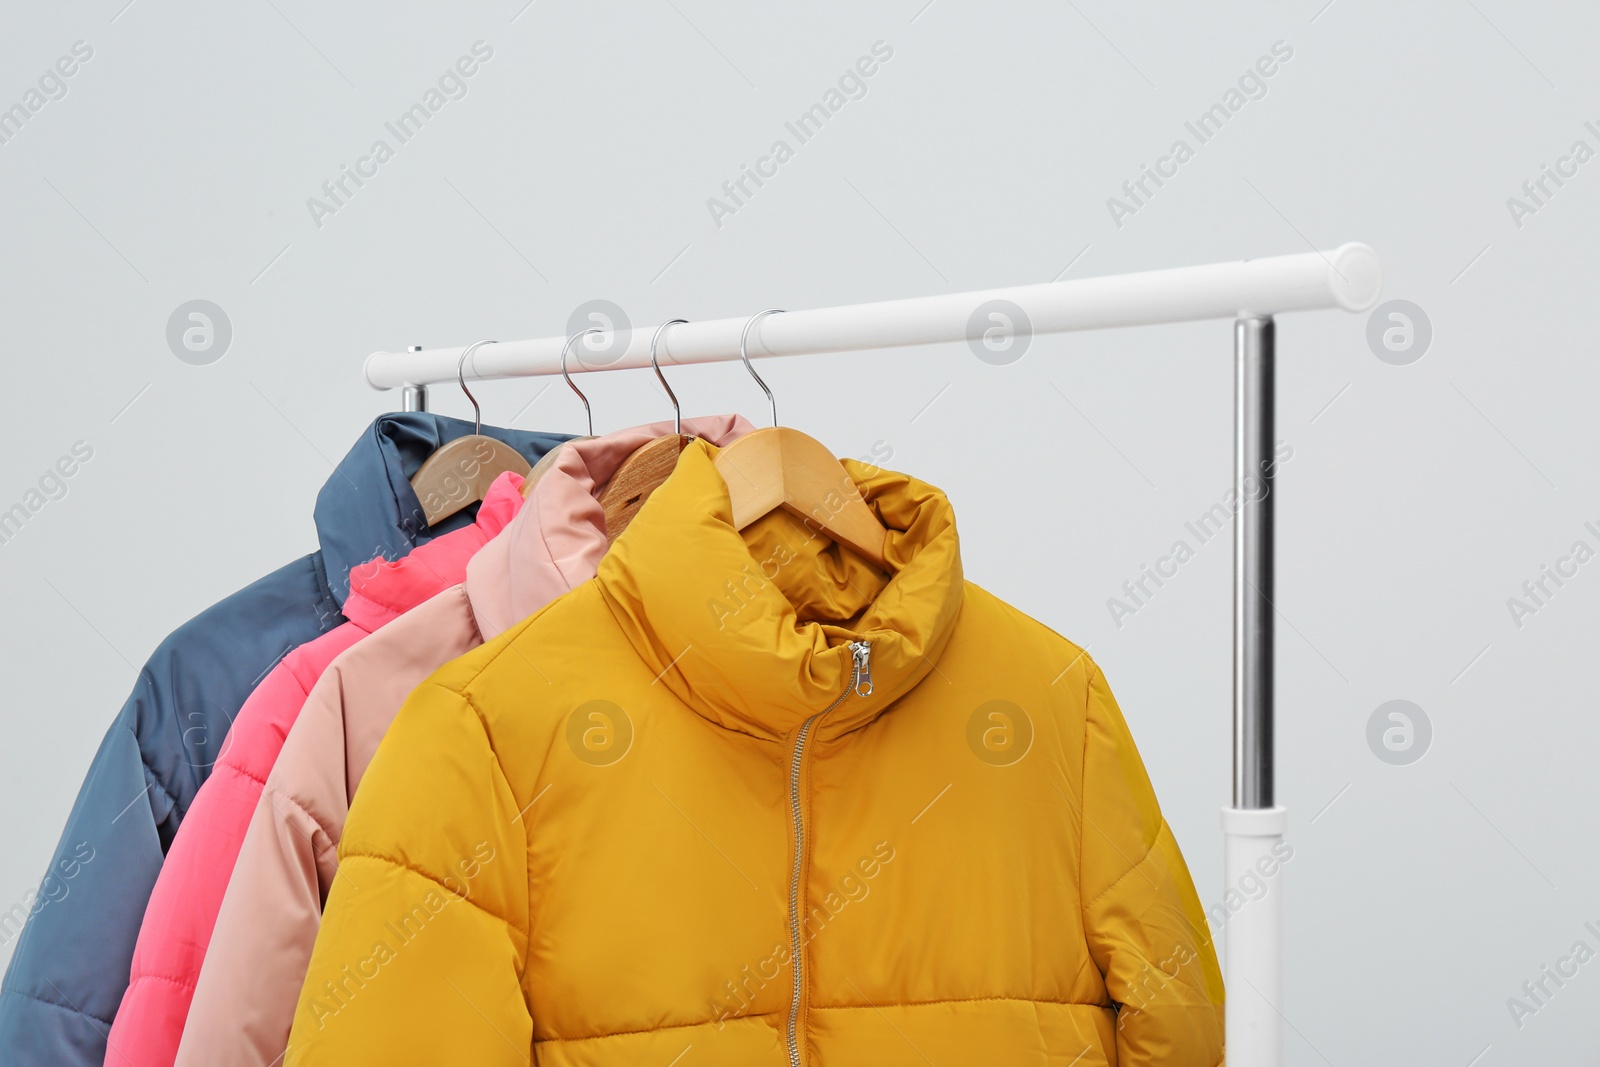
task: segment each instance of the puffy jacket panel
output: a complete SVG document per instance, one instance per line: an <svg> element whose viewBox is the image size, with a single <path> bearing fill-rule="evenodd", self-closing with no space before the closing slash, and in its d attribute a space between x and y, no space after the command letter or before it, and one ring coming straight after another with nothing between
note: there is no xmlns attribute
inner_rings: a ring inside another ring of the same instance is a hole
<svg viewBox="0 0 1600 1067"><path fill-rule="evenodd" d="M885 580L797 551L740 587L739 608L702 599L738 553L724 554L731 532L696 530L697 515L725 515L698 495L723 482L691 449L612 551L598 578L437 673L402 708L350 809L336 878L289 1044L288 1064L469 1062L603 1065L673 1060L691 1049L696 1064L788 1064L790 1029L803 1064L1217 1064L1222 1056L1222 987L1199 903L1124 721L1097 667L1080 649L961 578L941 493L892 475L867 483L868 499L907 536L891 544L898 572ZM865 632L884 653L872 687L849 669L848 638ZM816 627L772 598L808 599L850 623ZM655 558L647 576L618 572L669 548L684 556L674 577ZM771 559L771 525L742 534L754 560ZM645 603L627 597L653 582L660 586Z"/></svg>

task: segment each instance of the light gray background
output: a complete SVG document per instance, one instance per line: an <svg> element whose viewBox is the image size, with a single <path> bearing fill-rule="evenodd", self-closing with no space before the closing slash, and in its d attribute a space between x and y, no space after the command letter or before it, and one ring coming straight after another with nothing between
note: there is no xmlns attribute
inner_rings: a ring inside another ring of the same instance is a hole
<svg viewBox="0 0 1600 1067"><path fill-rule="evenodd" d="M1327 311L1280 320L1280 435L1295 451L1280 473L1280 782L1296 856L1270 890L1287 896L1289 1061L1294 1064L1595 1062L1600 962L1589 963L1519 1030L1505 1002L1598 923L1595 628L1600 562L1591 562L1518 629L1505 602L1598 522L1593 240L1600 217L1600 161L1590 162L1519 228L1505 202L1600 120L1593 8L1487 0L1180 4L907 2L755 5L686 0L328 6L281 0L225 5L114 0L83 5L8 5L0 38L0 106L10 106L78 39L94 56L0 153L0 324L8 370L0 510L16 502L80 439L95 455L0 553L6 729L0 755L0 906L20 900L40 875L99 739L152 646L193 612L315 545L309 510L322 481L371 417L398 402L363 385L360 362L374 349L559 333L580 301L614 299L640 323L884 299L1295 252L1363 239L1384 256L1387 297L1416 301L1433 321L1433 347L1409 367L1380 363L1365 341L1366 317ZM1038 338L1020 363L995 368L960 345L764 363L786 421L857 457L885 441L897 466L946 488L958 507L968 576L1090 648L1111 678L1206 903L1223 895L1217 809L1228 800L1230 549L1215 540L1119 629L1105 604L1230 486L1229 324ZM494 57L338 214L315 227L305 203L479 39ZM880 39L895 53L854 99L720 230L705 204ZM1294 58L1138 213L1115 226L1105 203L1281 39ZM576 433L582 413L565 389L540 381L483 385L488 420ZM1378 704L1400 697L1427 710L1435 736L1421 762L1391 767L1368 750L1366 722ZM198 297L227 309L235 340L214 366L180 363L163 338L173 308ZM765 414L761 395L734 365L672 373L688 412ZM586 377L602 431L668 414L648 371ZM435 409L461 415L468 405L440 386Z"/></svg>

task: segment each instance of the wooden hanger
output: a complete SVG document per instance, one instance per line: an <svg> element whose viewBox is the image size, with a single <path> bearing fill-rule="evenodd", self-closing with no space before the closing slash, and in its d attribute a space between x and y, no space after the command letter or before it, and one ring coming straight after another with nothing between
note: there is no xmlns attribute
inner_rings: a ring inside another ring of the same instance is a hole
<svg viewBox="0 0 1600 1067"><path fill-rule="evenodd" d="M884 552L887 530L868 506L842 464L821 442L795 429L777 426L752 431L721 450L714 463L728 485L735 529L742 530L780 506L800 519L809 532L826 534L881 569L889 569Z"/></svg>
<svg viewBox="0 0 1600 1067"><path fill-rule="evenodd" d="M535 486L554 464L559 457L562 449L575 440L588 440L588 437L578 437L561 442L555 447L545 453L524 478L521 494L525 501L529 498Z"/></svg>
<svg viewBox="0 0 1600 1067"><path fill-rule="evenodd" d="M544 454L525 477L522 489L523 499L528 499L537 483L555 462L563 448L573 440L589 440L594 438L593 429L592 410L586 396L573 382L567 369L567 357L573 342L588 334L604 332L598 327L591 327L569 338L562 349L560 367L562 376L568 386L579 398L585 408L588 431L586 435L562 442Z"/></svg>
<svg viewBox="0 0 1600 1067"><path fill-rule="evenodd" d="M770 308L752 317L741 334L740 355L747 369L766 394L773 413L773 427L753 431L720 450L714 464L727 483L735 528L742 530L780 506L800 519L809 532L826 534L881 569L888 569L885 553L887 530L866 503L843 465L819 441L795 429L778 426L774 395L751 365L747 346L750 330L762 317L782 311Z"/></svg>
<svg viewBox="0 0 1600 1067"><path fill-rule="evenodd" d="M653 491L666 481L675 468L681 453L692 439L681 434L670 434L655 439L635 450L619 467L597 497L604 511L608 543L614 542L627 527Z"/></svg>
<svg viewBox="0 0 1600 1067"><path fill-rule="evenodd" d="M680 454L692 439L682 434L681 408L674 392L661 372L657 357L658 342L668 326L688 322L682 319L672 319L657 328L651 342L651 363L657 377L673 404L675 413L675 432L655 439L637 449L624 460L596 497L604 510L608 543L614 542L627 527L652 492L665 482L675 468Z"/></svg>
<svg viewBox="0 0 1600 1067"><path fill-rule="evenodd" d="M458 367L458 382L475 409L475 432L446 443L427 458L410 483L422 507L425 521L431 526L471 505L482 501L489 487L500 474L509 471L527 477L531 467L523 456L504 442L481 434L481 412L477 401L465 386L463 365L475 349L493 341L481 339L464 349Z"/></svg>

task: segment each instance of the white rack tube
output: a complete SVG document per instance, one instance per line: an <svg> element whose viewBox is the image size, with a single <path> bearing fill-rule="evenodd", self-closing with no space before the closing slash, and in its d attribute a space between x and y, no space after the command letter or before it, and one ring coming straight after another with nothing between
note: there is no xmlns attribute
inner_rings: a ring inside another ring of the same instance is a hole
<svg viewBox="0 0 1600 1067"><path fill-rule="evenodd" d="M1367 245L1351 243L1332 250L1218 264L809 310L795 310L763 319L751 336L750 355L756 358L864 350L965 340L974 310L990 300L1007 300L1024 310L1034 334L1114 328L1318 309L1364 310L1374 304L1382 281L1378 257ZM483 380L559 374L564 336L485 344L472 353L464 377ZM464 346L371 354L365 364L366 381L378 390L455 380ZM659 347L663 363L685 364L738 360L739 337L748 317L689 322L666 330ZM580 345L568 365L571 371L648 367L652 322L630 332L625 349L602 365L584 362ZM598 342L609 351L608 336Z"/></svg>
<svg viewBox="0 0 1600 1067"><path fill-rule="evenodd" d="M1283 904L1281 876L1272 879L1287 825L1286 809L1275 806L1274 684L1275 476L1275 321L1269 317L1241 316L1235 323L1235 492L1239 507L1234 517L1234 704L1232 805L1222 810L1225 886L1236 890L1251 878L1265 882L1270 889L1229 917L1225 930L1226 1038L1230 1063L1277 1067L1283 1060L1282 988Z"/></svg>
<svg viewBox="0 0 1600 1067"><path fill-rule="evenodd" d="M1225 958L1227 1048L1231 1067L1281 1067L1283 1060L1283 875L1275 870L1287 826L1286 810L1275 803L1273 593L1275 565L1273 452L1275 417L1275 314L1320 309L1367 310L1377 302L1382 280L1378 257L1367 245L1351 243L1329 251L1099 278L785 313L762 319L750 342L751 357L776 357L967 340L975 312L988 301L1008 301L1023 310L1033 334L1235 318L1235 490L1242 505L1235 519L1234 614L1234 764L1232 804L1223 810L1225 892L1251 873L1269 879L1269 891L1227 920ZM409 411L425 406L426 384L454 380L463 348L372 353L365 365L366 380L377 389L405 387ZM472 353L464 377L480 380L558 374L565 337L482 345ZM686 323L663 334L661 350L668 362L683 364L736 360L746 317ZM651 328L634 331L602 367L574 358L569 371L648 367ZM609 335L598 338L609 351Z"/></svg>

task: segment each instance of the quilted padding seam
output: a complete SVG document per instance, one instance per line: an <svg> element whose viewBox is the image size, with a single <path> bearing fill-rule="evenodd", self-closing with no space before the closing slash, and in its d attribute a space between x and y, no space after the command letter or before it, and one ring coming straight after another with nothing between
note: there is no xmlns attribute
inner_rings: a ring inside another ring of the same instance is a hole
<svg viewBox="0 0 1600 1067"><path fill-rule="evenodd" d="M54 1008L101 1024L105 1027L111 1027L111 1020L103 1018L73 1006L61 1004L24 991L13 989L7 989L0 993L0 999L7 997L15 997Z"/></svg>
<svg viewBox="0 0 1600 1067"><path fill-rule="evenodd" d="M714 1018L699 1022L668 1025L574 1037L535 1038L534 1044L552 1044L556 1043L569 1044L598 1041L613 1038L646 1035L655 1033L708 1027L719 1025ZM785 1013L779 1012L741 1014L740 1020L766 1019L773 1018L781 1019Z"/></svg>
<svg viewBox="0 0 1600 1067"><path fill-rule="evenodd" d="M466 691L496 663L503 657L513 653L523 655L515 646L521 634L533 628L544 615L556 609L568 599L568 595L563 595L548 603L514 625L496 636L496 640L503 640L503 644L491 657L480 664L470 676L450 682L434 681L433 685L465 700L470 704ZM474 706L473 711L483 717Z"/></svg>
<svg viewBox="0 0 1600 1067"><path fill-rule="evenodd" d="M1113 1011L1111 1004L1086 1002L999 996L975 996L971 997L943 998L926 1001L895 1001L875 1003L823 1005L812 1005L813 1010L834 1011L856 1009L907 1008L936 1006L946 1004L983 1003L1013 1003L1033 1005L1041 1004L1072 1007L1082 1007L1102 1011Z"/></svg>
<svg viewBox="0 0 1600 1067"><path fill-rule="evenodd" d="M1045 1004L1059 1006L1088 1008L1098 1011L1112 1011L1110 1004L1009 997L983 996L964 998L946 998L929 1001L901 1001L870 1004L810 1005L810 1010L833 1011L852 1009L868 1010L932 1006L947 1004L992 1002L997 1003ZM534 1044L572 1044L677 1030L699 1028L716 1025L714 1018L706 1021L574 1037L535 1038ZM781 1012L744 1014L740 1019L782 1019L785 1013Z"/></svg>
<svg viewBox="0 0 1600 1067"><path fill-rule="evenodd" d="M272 801L271 797L278 797L311 822L329 838L330 846L322 852L336 849L336 836L332 831L316 814L311 811L294 796L269 780L262 785L262 793L280 819L286 819L285 813Z"/></svg>
<svg viewBox="0 0 1600 1067"><path fill-rule="evenodd" d="M1134 861L1128 869L1094 898L1084 905L1084 910L1088 910L1113 891L1130 875L1139 870L1151 856L1162 839L1164 835L1170 836L1170 830L1166 821L1163 817L1158 827L1157 833L1145 852L1138 860Z"/></svg>
<svg viewBox="0 0 1600 1067"><path fill-rule="evenodd" d="M297 704L302 705L318 679L319 673L312 669L311 663L304 661L304 657L285 654L277 666L283 666L298 687L300 694ZM360 628L363 634L370 635L371 631L352 623Z"/></svg>
<svg viewBox="0 0 1600 1067"><path fill-rule="evenodd" d="M140 972L133 976L129 986L130 989L145 981L155 981L169 983L183 989L191 989L195 987L197 980L193 977L178 977Z"/></svg>
<svg viewBox="0 0 1600 1067"><path fill-rule="evenodd" d="M256 775L246 768L231 761L224 760L219 762L218 766L229 770L265 789L266 782L265 778Z"/></svg>
<svg viewBox="0 0 1600 1067"><path fill-rule="evenodd" d="M504 764L494 742L494 734L490 726L488 716L475 702L465 687L455 694L460 699L477 722L493 760L500 782L511 796L513 803L521 804L521 800L512 786ZM531 893L528 902L529 912L523 918L521 926L506 917L502 920L520 933L523 939L523 959L518 971L519 985L523 981L528 960L526 950L532 942L531 932L532 922L532 899ZM523 819L523 850L524 875L527 876L527 855L532 849L533 819ZM520 809L524 812L542 795L542 791ZM535 782L543 775L544 768L541 764L535 777Z"/></svg>
<svg viewBox="0 0 1600 1067"><path fill-rule="evenodd" d="M477 910L505 924L517 933L523 940L525 945L528 940L528 933L520 926L508 918L499 915L468 897L462 897L432 875L409 864L379 854L353 851L348 851L342 857L342 863L354 858L367 858L400 869L408 871L435 885L454 898L470 904Z"/></svg>

